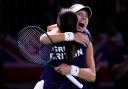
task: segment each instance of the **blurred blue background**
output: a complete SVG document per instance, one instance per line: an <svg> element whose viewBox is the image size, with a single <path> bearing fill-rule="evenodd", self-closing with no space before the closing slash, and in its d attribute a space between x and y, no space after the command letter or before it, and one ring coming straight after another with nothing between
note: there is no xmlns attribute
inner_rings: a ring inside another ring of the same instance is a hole
<svg viewBox="0 0 128 89"><path fill-rule="evenodd" d="M96 66L97 73L97 77L96 82L90 84L91 89L124 89L128 89L126 85L128 78L128 39L127 41L128 35L128 1L126 0L0 0L0 55L0 83L1 89L33 89L33 87L38 80L39 77L43 69L42 67L35 65L29 64L23 61L24 58L20 54L17 49L16 38L19 31L24 27L30 25L35 25L39 26L45 30L46 30L47 26L56 23L56 20L57 14L60 8L65 7L69 7L74 3L80 3L87 6L91 7L93 14L91 19L90 19L88 28L91 33L92 37L92 41L94 46L94 54ZM126 88L120 87L122 88L119 87L122 86L126 87Z"/></svg>

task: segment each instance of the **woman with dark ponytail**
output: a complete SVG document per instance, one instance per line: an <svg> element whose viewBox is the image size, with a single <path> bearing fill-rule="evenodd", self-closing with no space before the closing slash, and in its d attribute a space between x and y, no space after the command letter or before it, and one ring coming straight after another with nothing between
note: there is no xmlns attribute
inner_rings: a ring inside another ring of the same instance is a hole
<svg viewBox="0 0 128 89"><path fill-rule="evenodd" d="M90 40L90 36L87 35L89 34L85 34L83 28L84 26L85 28L88 23L88 21L90 14L89 14L82 8L86 8L85 6L79 5L74 5L80 8L77 8L74 10L79 9L80 11L77 16L71 9L61 9L58 15L57 20L57 26L59 29L57 33L52 31L53 32L47 32L52 39L55 43L56 49L58 52L59 57L58 60L53 60L52 63L57 67L53 68L49 67L45 67L43 72L40 78L40 80L37 84L34 89L80 89L75 85L68 79L64 76L69 74L73 76L80 82L83 84L83 88L81 89L89 89L88 82L92 82L95 81L96 74L95 70L95 66L93 54L93 48L92 44ZM75 37L74 37L73 33L76 33L84 36L79 36L80 42L82 39L84 43L83 44L77 43L74 42ZM43 40L46 40L47 38L46 36L42 34L40 37L40 40L43 44ZM82 28L78 23L78 17L79 19L79 23L83 24L82 25ZM66 58L63 56L66 52ZM84 41L84 39L86 35L86 39ZM49 42L45 44L50 44ZM61 38L60 36L61 34ZM79 15L81 16L78 16ZM77 32L78 31L80 32ZM62 33L63 32L65 33Z"/></svg>

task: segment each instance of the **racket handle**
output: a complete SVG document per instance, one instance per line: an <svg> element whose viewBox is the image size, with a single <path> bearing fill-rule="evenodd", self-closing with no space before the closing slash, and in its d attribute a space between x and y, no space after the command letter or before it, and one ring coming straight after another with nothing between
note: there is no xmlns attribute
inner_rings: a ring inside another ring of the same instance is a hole
<svg viewBox="0 0 128 89"><path fill-rule="evenodd" d="M83 88L83 84L82 84L71 75L65 75L68 79L78 87L81 89Z"/></svg>

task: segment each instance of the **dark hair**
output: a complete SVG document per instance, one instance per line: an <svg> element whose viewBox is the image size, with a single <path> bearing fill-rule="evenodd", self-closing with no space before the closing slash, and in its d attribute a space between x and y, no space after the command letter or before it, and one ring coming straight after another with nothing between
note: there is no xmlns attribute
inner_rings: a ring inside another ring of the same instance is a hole
<svg viewBox="0 0 128 89"><path fill-rule="evenodd" d="M75 32L78 30L76 28L78 19L76 14L69 9L61 9L58 15L57 20L57 24L59 27L61 32ZM71 41L73 42L65 42L66 44L65 43L66 51L65 51L67 54L67 59L68 57L67 64L72 64L74 57L77 47L75 43L74 45L75 42Z"/></svg>
<svg viewBox="0 0 128 89"><path fill-rule="evenodd" d="M77 15L69 9L64 9L66 8L62 9L61 9L58 15L57 19L57 23L62 33L63 32L70 32L68 31L72 32L76 32L77 30L76 29L78 18L77 20Z"/></svg>

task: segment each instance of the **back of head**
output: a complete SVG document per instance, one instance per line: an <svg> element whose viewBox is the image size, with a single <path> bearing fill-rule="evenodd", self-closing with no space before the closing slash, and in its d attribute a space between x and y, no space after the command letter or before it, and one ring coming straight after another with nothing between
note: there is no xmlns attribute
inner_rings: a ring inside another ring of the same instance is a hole
<svg viewBox="0 0 128 89"><path fill-rule="evenodd" d="M69 9L61 9L58 15L57 22L58 27L59 27L61 32L75 32L78 30L76 29L78 18L77 20L77 15ZM75 45L73 41L71 42L72 41L67 42L69 41L65 42L66 44L65 43L66 50L65 50L68 60L67 59L67 64L72 64L74 56L75 50L76 48L73 46Z"/></svg>
<svg viewBox="0 0 128 89"><path fill-rule="evenodd" d="M57 23L62 33L63 32L70 32L68 31L72 32L76 32L77 30L76 29L78 18L77 20L77 15L69 9L61 9L58 15L57 19Z"/></svg>

